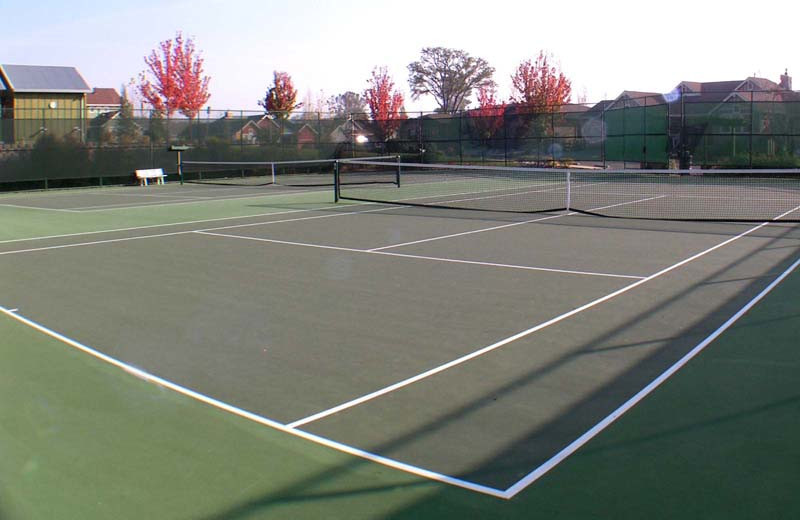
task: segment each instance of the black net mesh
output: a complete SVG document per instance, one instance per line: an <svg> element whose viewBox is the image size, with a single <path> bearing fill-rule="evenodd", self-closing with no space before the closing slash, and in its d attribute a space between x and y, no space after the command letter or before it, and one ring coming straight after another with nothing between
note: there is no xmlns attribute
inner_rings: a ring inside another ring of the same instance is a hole
<svg viewBox="0 0 800 520"><path fill-rule="evenodd" d="M535 213L554 211L571 211L612 217L676 220L762 221L777 219L788 221L800 221L800 170L641 170L555 169L417 164L384 164L366 161L340 162L338 196L343 199L476 210ZM371 181L386 180L397 175L398 182L380 184Z"/></svg>

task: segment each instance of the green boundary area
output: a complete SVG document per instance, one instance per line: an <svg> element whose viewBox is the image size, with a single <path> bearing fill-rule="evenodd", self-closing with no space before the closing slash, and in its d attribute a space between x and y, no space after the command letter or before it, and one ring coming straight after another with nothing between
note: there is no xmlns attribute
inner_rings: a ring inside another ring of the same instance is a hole
<svg viewBox="0 0 800 520"><path fill-rule="evenodd" d="M798 413L800 409L800 352L796 347L800 310L794 297L800 289L800 275L794 274L714 344L636 408L537 483L507 502L424 480L351 457L225 413L142 380L69 347L4 316L0 320L2 344L0 371L0 518L9 520L48 518L454 518L694 518L792 518L800 516L800 496L795 492L800 458Z"/></svg>
<svg viewBox="0 0 800 520"><path fill-rule="evenodd" d="M0 229L0 241L65 234L124 229L139 226L153 226L219 219L253 216L283 211L312 209L333 205L333 194L329 191L311 191L298 193L272 194L261 197L239 198L227 198L173 202L146 206L117 208L80 212L57 212L34 208L25 208L9 205L18 203L22 193L0 196L0 222L5 223ZM39 192L42 197L64 196L65 191ZM113 194L115 190L130 190L125 188L108 188L106 193Z"/></svg>
<svg viewBox="0 0 800 520"><path fill-rule="evenodd" d="M800 273L795 273L689 364L630 412L536 483L508 502L422 479L305 441L226 413L143 380L74 349L4 315L0 316L0 519L32 519L155 518L198 519L323 518L459 518L638 518L800 518L800 495L796 491L800 465L800 350L796 349L800 328ZM112 229L126 219L98 213L93 225ZM219 211L219 217L240 211L266 212L262 207ZM181 210L170 214L170 222L189 220ZM140 226L151 217L134 219Z"/></svg>

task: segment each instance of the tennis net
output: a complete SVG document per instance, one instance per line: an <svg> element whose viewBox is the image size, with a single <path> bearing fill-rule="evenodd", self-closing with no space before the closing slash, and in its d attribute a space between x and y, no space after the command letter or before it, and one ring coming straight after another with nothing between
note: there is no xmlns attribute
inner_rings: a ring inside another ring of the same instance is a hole
<svg viewBox="0 0 800 520"><path fill-rule="evenodd" d="M230 186L266 186L275 184L286 186L311 187L316 186L334 186L334 169L337 162L344 162L348 159L321 159L314 160L247 162L227 161L181 161L181 170L184 182ZM383 161L397 162L397 156L378 156L364 159L383 164Z"/></svg>
<svg viewBox="0 0 800 520"><path fill-rule="evenodd" d="M336 199L472 210L531 213L566 211L612 217L663 220L701 220L759 222L776 219L791 222L800 222L800 170L627 170L470 166L439 164L395 163L355 160L338 164ZM386 179L396 175L397 182L393 184L371 185L370 179Z"/></svg>

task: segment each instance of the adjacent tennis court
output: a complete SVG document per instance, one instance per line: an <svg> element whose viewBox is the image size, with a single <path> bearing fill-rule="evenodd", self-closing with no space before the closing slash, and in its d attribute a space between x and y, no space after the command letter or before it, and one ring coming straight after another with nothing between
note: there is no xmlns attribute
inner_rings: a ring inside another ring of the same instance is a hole
<svg viewBox="0 0 800 520"><path fill-rule="evenodd" d="M591 448L593 439L640 402L645 407L651 394L707 347L797 268L800 258L800 204L785 205L798 191L782 184L780 208L761 222L689 222L601 218L544 206L529 214L488 211L483 207L444 209L442 202L463 201L471 188L462 182L425 179L400 185L388 173L388 188L374 180L341 187L343 191L374 202L333 202L330 189L312 186L195 184L17 194L0 196L0 211L12 226L0 242L0 310L8 320L121 368L114 375L121 381L135 376L222 410L239 420L298 440L292 449L337 453L356 460L497 501L479 508L501 517L540 485L547 486L547 476L572 455ZM588 200L586 210L641 205L645 192L614 190L611 203ZM517 181L492 179L490 198L507 195L520 201ZM426 204L407 206L402 201L435 184L448 186ZM552 179L532 184L526 179L527 191L568 189ZM574 202L583 187L607 181L580 180L568 187ZM775 369L778 378L797 373L797 358ZM387 189L399 194L392 204L377 200ZM657 417L664 424L684 424L680 417ZM794 319L780 325L798 331ZM699 413L688 404L687 416ZM725 197L737 198L737 187Z"/></svg>

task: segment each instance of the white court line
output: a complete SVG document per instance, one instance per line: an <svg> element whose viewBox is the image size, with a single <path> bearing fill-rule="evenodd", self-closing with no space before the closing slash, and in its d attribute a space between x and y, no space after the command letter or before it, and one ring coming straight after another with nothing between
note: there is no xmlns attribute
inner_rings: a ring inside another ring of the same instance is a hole
<svg viewBox="0 0 800 520"><path fill-rule="evenodd" d="M566 216L579 215L579 213L573 212L568 212L555 215L517 222L496 226L435 237L369 249L368 251L373 252L382 251L382 250L401 247L462 236L512 227L532 223L558 218ZM650 197L633 201L625 202L607 206L593 208L587 211L596 211L624 205L640 203L660 198L666 197L666 195L659 195L661 196Z"/></svg>
<svg viewBox="0 0 800 520"><path fill-rule="evenodd" d="M92 195L103 196L137 197L142 198L144 197L161 198L186 199L209 200L210 197L193 196L188 194L152 193L145 193L129 192L125 192L111 193L112 192L104 193L100 192L92 193ZM96 207L103 207L101 206L93 206Z"/></svg>
<svg viewBox="0 0 800 520"><path fill-rule="evenodd" d="M274 429L338 451L424 478L476 492L504 499L504 491L439 473L405 463L347 445L313 434L290 428L279 422L231 405L200 393L135 367L74 340L1 306L0 313L57 340L116 367L120 368L131 375L147 382L153 383L219 409Z"/></svg>
<svg viewBox="0 0 800 520"><path fill-rule="evenodd" d="M155 383L181 394L252 421L352 455L425 478L495 497L509 499L533 482L526 482L530 475L504 491L459 479L407 464L333 441L292 427L233 406L186 388L127 364L84 345L0 306L0 312L30 327L119 368L138 378ZM713 250L754 231L768 223L764 223L680 263L686 263ZM775 286L781 280L776 280L771 286ZM678 266L677 264L667 269L672 269ZM647 279L632 285L638 285ZM781 278L785 277L787 271Z"/></svg>
<svg viewBox="0 0 800 520"><path fill-rule="evenodd" d="M630 279L644 279L644 276L629 275L573 270L550 268L509 264L486 262L427 256L387 252L383 251L363 251L367 253L405 258L428 260L454 263L495 267L548 272L603 277L621 278Z"/></svg>
<svg viewBox="0 0 800 520"><path fill-rule="evenodd" d="M0 203L0 206L5 206L23 209L75 213L88 213L129 209L134 209L140 207L167 206L191 204L205 202L212 202L265 197L263 198L280 197L294 195L301 193L312 193L312 191L301 191L296 191L272 194L260 194L233 196L220 198L212 196L205 197L175 196L175 198L183 199L190 198L195 200L182 200L174 202L146 202L139 204L131 204L123 203L107 205L85 206L74 208L51 208ZM136 194L124 193L98 193L98 195L129 196L137 196ZM168 197L172 196L167 194L151 195L145 194L141 196Z"/></svg>
<svg viewBox="0 0 800 520"><path fill-rule="evenodd" d="M643 276L625 275L551 268L475 261L438 257L385 252L308 243L281 240L273 239L216 233L201 230L193 232L198 234L235 239L278 244L340 251L367 254L424 260L463 264L514 269L536 271L604 277L635 279L643 279Z"/></svg>
<svg viewBox="0 0 800 520"><path fill-rule="evenodd" d="M218 222L231 220L255 218L305 212L317 211L336 208L336 205L328 204L318 208L291 210L276 212L248 215L186 221L171 223L166 223L105 230L92 231L24 238L4 240L0 241L1 244L30 241L72 237L98 234L131 231L184 225L199 224L210 222Z"/></svg>
<svg viewBox="0 0 800 520"><path fill-rule="evenodd" d="M627 401L598 423L547 461L505 491L504 498L510 499L533 483L600 433L646 397L695 357L761 300L800 265L800 259L798 259L763 290L717 329L680 359Z"/></svg>
<svg viewBox="0 0 800 520"><path fill-rule="evenodd" d="M282 222L295 222L342 216L388 211L396 208L388 207L381 207L372 209L353 211L348 211L338 212L334 214L316 215L291 219L286 219L278 221L274 221L275 223ZM228 226L223 226L199 230L197 231L214 231L226 229L231 229L264 225L268 225L274 222L272 221L243 224L236 224Z"/></svg>
<svg viewBox="0 0 800 520"><path fill-rule="evenodd" d="M383 388L304 418L299 419L287 425L296 428L359 405L428 378L453 367L457 366L552 325L564 320L616 297L672 271L680 267L739 239L767 225L765 222L690 257L676 263L649 276L613 292L560 315L458 358Z"/></svg>
<svg viewBox="0 0 800 520"><path fill-rule="evenodd" d="M50 208L31 206L4 203L0 203L0 206L16 208L21 209L41 211L50 211L61 212L76 213L80 213L80 211L69 209Z"/></svg>
<svg viewBox="0 0 800 520"><path fill-rule="evenodd" d="M361 213L381 211L385 211L389 208L380 208L376 209L348 212L339 212L331 214L320 215L255 223L230 226L197 230L188 230L148 235L144 235L114 239L109 239L86 242L48 246L33 248L5 251L0 252L0 256L69 248L121 242L144 239L157 238L210 231L221 229L235 228L253 226L267 225L290 222L294 222L317 219L338 217Z"/></svg>
<svg viewBox="0 0 800 520"><path fill-rule="evenodd" d="M133 237L128 237L116 239L110 239L95 241L56 245L57 246L48 246L33 248L5 251L0 252L0 256L37 252L51 250L62 249L112 243L123 242L144 239L157 238L191 233L191 231L181 231L176 232L148 235L144 235Z"/></svg>
<svg viewBox="0 0 800 520"><path fill-rule="evenodd" d="M82 213L87 213L141 208L145 208L165 206L174 206L212 202L220 202L256 198L270 198L293 195L299 194L295 191L290 193L270 194L254 194L235 196L220 198L215 197L197 198L197 200L173 202L144 202L137 204L124 204L126 203L91 206L84 206L76 208L68 208L72 211Z"/></svg>
<svg viewBox="0 0 800 520"><path fill-rule="evenodd" d="M367 251L360 249L351 248L336 246L325 245L287 241L281 240L261 238L227 234L211 232L210 230L198 230L193 233L204 235L242 240L281 244L313 248L350 252L357 253L366 253Z"/></svg>

